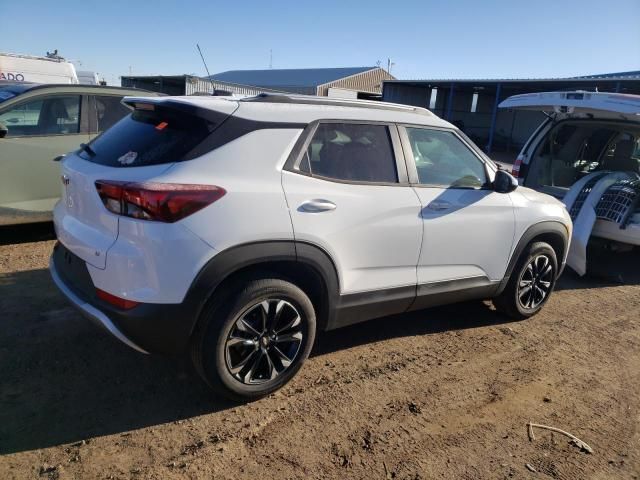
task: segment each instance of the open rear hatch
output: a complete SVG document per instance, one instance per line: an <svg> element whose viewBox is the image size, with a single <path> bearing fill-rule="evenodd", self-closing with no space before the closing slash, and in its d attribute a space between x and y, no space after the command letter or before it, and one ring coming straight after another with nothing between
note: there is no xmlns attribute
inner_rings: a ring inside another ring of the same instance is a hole
<svg viewBox="0 0 640 480"><path fill-rule="evenodd" d="M218 100L211 109L204 109L196 105L191 99L125 98L124 103L132 107L133 111L90 143L65 158L62 168L62 197L55 209L54 216L58 238L69 250L90 264L101 269L106 268L107 251L114 244L118 235L119 215L112 213L116 208L109 202L118 202L103 186L152 183L175 163L199 156L199 148L211 133L237 109L237 102Z"/></svg>
<svg viewBox="0 0 640 480"><path fill-rule="evenodd" d="M565 118L605 118L640 122L640 95L597 92L572 91L574 92L544 92L515 95L508 98L499 104L499 108L524 110L541 111L551 114L559 115Z"/></svg>

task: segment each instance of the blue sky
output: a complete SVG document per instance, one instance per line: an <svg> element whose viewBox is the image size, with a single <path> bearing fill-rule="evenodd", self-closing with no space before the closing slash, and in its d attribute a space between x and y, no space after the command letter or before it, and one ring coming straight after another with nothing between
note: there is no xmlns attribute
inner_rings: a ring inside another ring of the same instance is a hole
<svg viewBox="0 0 640 480"><path fill-rule="evenodd" d="M211 73L234 69L268 68L271 48L274 68L290 68L375 65L379 59L384 67L389 57L395 64L391 72L399 78L439 78L558 77L640 69L640 0L576 1L572 0L498 1L347 1L206 1L190 0L181 2L121 0L93 1L0 0L0 52L43 54L56 48L68 59L82 62L81 69L94 70L104 75L110 84L119 84L118 76L130 74L159 74L206 73L194 44L200 43Z"/></svg>

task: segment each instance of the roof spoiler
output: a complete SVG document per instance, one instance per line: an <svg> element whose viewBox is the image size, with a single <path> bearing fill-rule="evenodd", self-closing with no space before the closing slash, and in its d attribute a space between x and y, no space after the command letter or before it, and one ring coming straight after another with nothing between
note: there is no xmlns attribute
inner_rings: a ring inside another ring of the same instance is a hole
<svg viewBox="0 0 640 480"><path fill-rule="evenodd" d="M133 110L143 110L152 111L156 109L170 110L182 113L191 116L201 118L213 123L218 124L222 123L227 117L233 114L238 107L238 103L229 102L224 109L216 109L204 108L189 102L185 102L173 99L165 99L157 97L124 97L121 102L129 108Z"/></svg>

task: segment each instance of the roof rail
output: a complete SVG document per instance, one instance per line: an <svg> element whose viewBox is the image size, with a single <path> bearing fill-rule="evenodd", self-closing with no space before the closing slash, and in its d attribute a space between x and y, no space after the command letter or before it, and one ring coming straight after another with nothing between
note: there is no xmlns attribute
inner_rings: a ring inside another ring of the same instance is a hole
<svg viewBox="0 0 640 480"><path fill-rule="evenodd" d="M336 99L325 97L306 95L295 95L264 93L257 94L259 95L243 98L238 101L243 102L275 103L292 104L324 105L362 108L369 108L382 110L401 111L409 113L414 113L432 116L432 112L424 108L378 101L362 100Z"/></svg>

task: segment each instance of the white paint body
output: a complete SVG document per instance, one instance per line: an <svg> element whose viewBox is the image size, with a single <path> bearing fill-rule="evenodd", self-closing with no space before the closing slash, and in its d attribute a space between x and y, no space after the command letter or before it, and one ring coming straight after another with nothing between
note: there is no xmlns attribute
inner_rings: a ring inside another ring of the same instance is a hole
<svg viewBox="0 0 640 480"><path fill-rule="evenodd" d="M78 77L74 65L68 61L32 56L0 53L0 80L6 80L20 82L28 82L45 84L49 83L56 84L79 84Z"/></svg>
<svg viewBox="0 0 640 480"><path fill-rule="evenodd" d="M547 92L531 93L511 96L500 103L499 108L542 111L578 118L588 115L601 118L610 118L640 121L640 95L605 92L587 92L577 91L575 92Z"/></svg>
<svg viewBox="0 0 640 480"><path fill-rule="evenodd" d="M341 294L380 290L478 276L497 282L503 278L510 258L521 235L529 226L548 219L560 222L571 228L564 206L553 198L523 188L506 195L488 190L422 188L409 185L392 186L331 181L282 169L303 128L257 129L193 160L147 167L111 168L91 163L72 154L63 162L63 174L71 180L53 214L59 241L89 264L89 271L95 286L115 295L144 303L180 303L202 267L220 252L245 243L274 240L306 241L322 248L332 257L338 272ZM211 205L173 224L159 223L116 216L104 208L93 184L99 179L215 185L226 189L226 195ZM456 129L430 113L417 113L411 108L391 110L326 105L274 104L202 97L176 97L170 99L228 113L254 121L276 121L302 124L324 119L381 121ZM424 209L436 197L446 197L456 208L447 214L434 215ZM326 200L335 204L335 209L319 212L305 211L299 207L310 200Z"/></svg>
<svg viewBox="0 0 640 480"><path fill-rule="evenodd" d="M283 172L283 185L289 206L296 239L312 243L321 247L334 259L339 275L343 293L370 291L416 284L416 266L418 261L422 236L419 202L411 188L377 185L359 185L335 182L301 175L291 172ZM303 211L300 207L305 201L323 199L336 204L335 210L315 213Z"/></svg>
<svg viewBox="0 0 640 480"><path fill-rule="evenodd" d="M571 246L567 260L568 265L574 269L581 276L587 273L587 246L589 239L594 232L600 237L632 244L640 245L640 226L637 221L629 226L631 230L627 228L623 229L616 223L608 220L598 219L596 215L596 207L600 199L609 187L618 181L628 179L629 175L624 172L611 172L596 182L586 197L574 222L574 228ZM563 200L568 210L570 210L584 186L597 174L597 172L586 176L573 185Z"/></svg>

